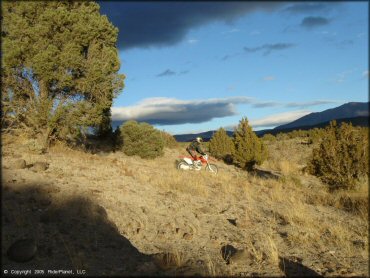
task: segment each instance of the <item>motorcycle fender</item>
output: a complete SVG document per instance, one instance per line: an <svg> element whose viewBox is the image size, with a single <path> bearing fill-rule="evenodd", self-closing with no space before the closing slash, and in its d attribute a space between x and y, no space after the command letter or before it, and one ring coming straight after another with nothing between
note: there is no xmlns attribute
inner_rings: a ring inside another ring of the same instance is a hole
<svg viewBox="0 0 370 278"><path fill-rule="evenodd" d="M190 165L193 164L192 160L189 158L183 158L183 159L186 163Z"/></svg>

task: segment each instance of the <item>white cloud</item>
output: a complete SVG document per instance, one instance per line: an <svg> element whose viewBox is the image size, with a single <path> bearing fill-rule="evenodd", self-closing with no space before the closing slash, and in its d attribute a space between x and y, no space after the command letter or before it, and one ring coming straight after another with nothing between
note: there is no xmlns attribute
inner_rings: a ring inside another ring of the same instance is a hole
<svg viewBox="0 0 370 278"><path fill-rule="evenodd" d="M275 114L265 117L258 119L251 119L249 122L253 129L257 128L266 127L273 127L292 122L306 115L311 113L311 111L305 110L295 110L297 111L282 112L284 113ZM237 125L233 125L229 126L226 126L225 129L229 130L233 130Z"/></svg>
<svg viewBox="0 0 370 278"><path fill-rule="evenodd" d="M311 111L305 110L298 110L296 111L291 111L272 115L259 119L251 120L251 123L252 127L263 127L276 126L288 123L298 119L306 115L311 113Z"/></svg>
<svg viewBox="0 0 370 278"><path fill-rule="evenodd" d="M112 107L111 111L113 121L125 121L130 120L143 121L151 124L166 125L173 125L189 123L199 123L206 122L215 118L220 118L235 115L237 114L235 104L251 103L253 99L246 97L240 97L218 98L202 100L181 100L173 98L157 97L142 100L142 101L135 105L126 107Z"/></svg>
<svg viewBox="0 0 370 278"><path fill-rule="evenodd" d="M362 77L365 78L369 78L370 77L370 73L367 69L367 71L365 71L362 73Z"/></svg>

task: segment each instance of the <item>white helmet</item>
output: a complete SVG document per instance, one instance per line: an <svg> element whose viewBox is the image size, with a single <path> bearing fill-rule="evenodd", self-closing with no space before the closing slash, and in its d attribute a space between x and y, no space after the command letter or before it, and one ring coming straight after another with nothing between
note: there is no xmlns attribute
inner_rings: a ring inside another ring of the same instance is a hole
<svg viewBox="0 0 370 278"><path fill-rule="evenodd" d="M196 140L199 144L200 143L203 141L201 137L197 137Z"/></svg>

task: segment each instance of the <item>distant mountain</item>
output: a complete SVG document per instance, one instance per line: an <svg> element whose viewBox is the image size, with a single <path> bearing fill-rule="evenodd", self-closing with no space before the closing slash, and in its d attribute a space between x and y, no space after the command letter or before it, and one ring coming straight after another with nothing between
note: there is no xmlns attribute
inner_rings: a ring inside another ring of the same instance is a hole
<svg viewBox="0 0 370 278"><path fill-rule="evenodd" d="M285 133L300 129L303 130L308 130L314 128L322 128L328 125L332 120L336 120L338 124L343 122L347 123L351 122L355 126L369 127L369 102L362 103L360 102L351 102L335 108L329 109L319 112L312 113L302 117L290 123L273 128L275 129L270 129L255 131L256 134L260 137L266 134L276 135L278 133ZM189 142L199 136L203 138L204 141L209 141L215 131L216 130L201 133L174 135L175 139L179 142ZM233 131L227 131L229 136L233 135Z"/></svg>
<svg viewBox="0 0 370 278"><path fill-rule="evenodd" d="M279 130L294 128L305 127L310 126L317 125L321 123L329 122L332 120L344 119L360 117L369 117L369 102L350 102L340 106L330 109L325 110L321 112L317 112L311 113L296 120L290 123L278 126L273 129Z"/></svg>
<svg viewBox="0 0 370 278"><path fill-rule="evenodd" d="M309 130L315 128L323 128L329 125L331 121L327 121L327 122L316 124L317 125L303 126L296 127L281 129L274 129L262 130L256 131L256 134L260 137L266 134L270 134L275 135L279 133L285 133L290 132L294 130ZM353 126L369 127L369 117L356 117L352 118L347 118L335 119L338 125L344 122L347 123L352 123Z"/></svg>
<svg viewBox="0 0 370 278"><path fill-rule="evenodd" d="M202 137L202 139L206 142L210 140L215 132L217 131L215 130L211 130L213 131L209 131L200 133L192 134L188 134L174 135L174 138L179 142L189 142L193 140L197 137ZM232 136L233 134L233 132L231 131L227 131L228 136Z"/></svg>

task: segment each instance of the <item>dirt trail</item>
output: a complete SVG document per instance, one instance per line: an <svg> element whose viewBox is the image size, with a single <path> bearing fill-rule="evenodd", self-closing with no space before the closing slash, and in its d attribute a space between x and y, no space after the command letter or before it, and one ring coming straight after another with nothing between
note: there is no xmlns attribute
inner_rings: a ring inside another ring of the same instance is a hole
<svg viewBox="0 0 370 278"><path fill-rule="evenodd" d="M342 222L346 233L350 233L358 244L346 244L347 251L332 242L328 236L316 234L319 229L299 228L298 215L291 215L293 200L284 203L278 195L271 196L271 189L278 181L267 181L219 162L220 172L217 177L204 172L191 174L174 170L174 159L179 155L179 151L167 150L165 156L152 161L147 161L117 153L92 155L80 152L55 149L44 155L33 154L15 145L7 145L3 150L3 221L2 248L3 268L70 269L84 269L91 275L115 274L124 275L180 275L184 274L213 275L271 276L294 275L368 275L367 226L362 220L336 208L305 205L304 209L318 224L330 221ZM38 252L34 259L26 263L15 263L6 258L6 250L13 241L27 237L37 238ZM31 168L15 169L13 163L23 158L28 166L38 161L48 163L48 169L36 171ZM327 240L326 244L315 246L314 236Z"/></svg>

